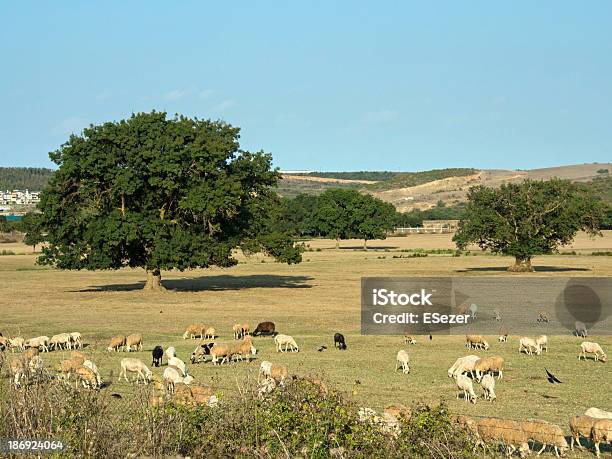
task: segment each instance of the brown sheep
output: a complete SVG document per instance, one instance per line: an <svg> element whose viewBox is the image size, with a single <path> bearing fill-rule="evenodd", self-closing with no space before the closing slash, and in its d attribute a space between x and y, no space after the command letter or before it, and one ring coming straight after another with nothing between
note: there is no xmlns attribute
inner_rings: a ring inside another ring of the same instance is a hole
<svg viewBox="0 0 612 459"><path fill-rule="evenodd" d="M133 346L134 347L135 347L137 351L138 351L142 350L143 346L143 338L142 334L138 333L135 334L127 335L125 343L125 348L124 348L126 352L130 352Z"/></svg>
<svg viewBox="0 0 612 459"><path fill-rule="evenodd" d="M570 447L573 451L574 447L574 440L578 445L578 447L582 449L582 445L580 443L580 435L586 438L590 437L592 428L594 423L596 419L589 416L578 415L576 416L572 416L569 421L569 425L571 433Z"/></svg>
<svg viewBox="0 0 612 459"><path fill-rule="evenodd" d="M466 346L471 349L474 348L481 348L485 350L489 350L489 345L488 343L482 335L466 335Z"/></svg>
<svg viewBox="0 0 612 459"><path fill-rule="evenodd" d="M512 455L518 446L520 457L525 457L529 452L528 439L523 430L519 422L507 419L495 418L483 418L476 423L478 437L477 445L484 445L488 442L501 442L506 446L508 455Z"/></svg>
<svg viewBox="0 0 612 459"><path fill-rule="evenodd" d="M555 450L555 454L563 456L569 448L562 429L557 425L541 420L528 419L520 422L521 426L526 435L529 440L542 444L542 448L538 453L538 455L543 452L547 445L553 446Z"/></svg>
<svg viewBox="0 0 612 459"><path fill-rule="evenodd" d="M602 441L612 443L612 420L608 419L600 419L594 422L592 430L591 437L594 443L597 457L600 458L600 450L599 446Z"/></svg>
<svg viewBox="0 0 612 459"><path fill-rule="evenodd" d="M250 336L246 336L244 339L237 344L232 346L230 350L231 358L235 356L241 360L245 357L250 363L251 355L256 355L256 349L253 345L252 339Z"/></svg>
<svg viewBox="0 0 612 459"><path fill-rule="evenodd" d="M214 345L210 350L210 354L212 357L212 363L216 365L218 364L222 364L227 361L231 358L231 352L229 347L225 345Z"/></svg>
<svg viewBox="0 0 612 459"><path fill-rule="evenodd" d="M206 327L207 326L201 323L197 323L195 324L190 324L186 329L182 337L184 339L190 338L191 339L195 339L196 337L203 338Z"/></svg>
<svg viewBox="0 0 612 459"><path fill-rule="evenodd" d="M111 338L107 351L111 352L114 351L119 351L119 349L125 347L126 337L122 335L118 336L115 336Z"/></svg>
<svg viewBox="0 0 612 459"><path fill-rule="evenodd" d="M479 359L475 362L474 369L477 378L479 382L485 373L497 373L500 380L503 376L503 371L504 361L503 357L499 356L492 356Z"/></svg>
<svg viewBox="0 0 612 459"><path fill-rule="evenodd" d="M238 323L233 326L234 338L235 339L239 339L243 338L250 333L250 327L248 323Z"/></svg>

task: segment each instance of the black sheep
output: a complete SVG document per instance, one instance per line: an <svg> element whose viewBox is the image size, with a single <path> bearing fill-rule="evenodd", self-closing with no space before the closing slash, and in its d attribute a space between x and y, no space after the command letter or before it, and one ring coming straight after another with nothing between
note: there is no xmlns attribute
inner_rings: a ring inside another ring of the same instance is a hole
<svg viewBox="0 0 612 459"><path fill-rule="evenodd" d="M262 322L257 325L257 326L254 331L253 330L252 336L275 335L275 324L272 322Z"/></svg>
<svg viewBox="0 0 612 459"><path fill-rule="evenodd" d="M158 367L162 364L162 360L164 352L163 348L161 346L157 346L153 349L152 354L152 358L153 358L152 362L152 366L154 366Z"/></svg>
<svg viewBox="0 0 612 459"><path fill-rule="evenodd" d="M334 347L336 347L341 350L346 350L347 346L343 334L339 333L335 333L334 338Z"/></svg>

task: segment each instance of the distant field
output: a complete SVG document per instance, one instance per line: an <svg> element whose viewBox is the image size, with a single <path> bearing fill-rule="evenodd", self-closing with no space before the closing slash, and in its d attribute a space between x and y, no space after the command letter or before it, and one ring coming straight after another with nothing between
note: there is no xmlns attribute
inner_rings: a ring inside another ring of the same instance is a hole
<svg viewBox="0 0 612 459"><path fill-rule="evenodd" d="M413 364L410 375L394 374L395 354L404 346L401 337L360 336L360 277L365 276L451 276L508 275L503 269L513 261L506 257L486 255L461 256L431 255L421 258L391 258L408 249L453 249L449 235L413 235L369 243L376 250L362 251L362 241L343 241L340 250L333 250L334 241L318 240L307 242L312 251L305 252L303 264L291 266L274 263L262 256L240 257L240 264L234 268L162 273L169 293L151 294L140 291L145 276L142 270L83 272L58 271L35 266L31 248L18 244L0 244L0 249L12 250L23 255L0 256L0 331L6 335L19 333L27 337L69 331L80 331L90 345L87 350L101 369L104 379L112 381L109 390L129 395L137 389L117 381L120 355L103 352L112 334L142 332L145 337L145 352L135 354L150 365L150 351L154 345L175 346L181 358L187 360L196 342L181 340L181 334L187 324L198 321L215 325L222 341L231 341L233 322L246 320L253 325L262 320L274 320L279 331L293 335L302 349L298 354L275 354L271 338L256 338L257 358L254 362L218 367L209 363L190 366L190 371L197 379L210 383L227 397L236 391L237 382L249 377L256 378L259 362L265 359L288 364L291 372L299 374L321 374L366 406L378 409L389 403L446 402L453 411L479 416L497 415L515 418L537 417L559 423L566 430L569 416L593 406L611 410L612 363L577 362L579 339L569 336L550 337L550 352L538 358L517 354L517 338L512 336L507 344L497 344L495 336L491 336L492 350L486 354L500 354L507 360L507 369L497 388L498 399L494 404L480 400L475 406L456 400L453 382L445 372L457 357L468 354L461 336L435 336L433 341L419 336L417 345L408 348ZM612 251L612 232L606 232L604 238L591 239L581 234L569 250L583 254L535 257L534 264L540 276L612 276L612 257L587 255L594 251ZM345 333L349 348L346 352L333 350L332 336L336 330ZM545 381L544 367L554 372L564 384L552 386ZM591 338L600 343L610 356L612 352L612 336ZM54 352L43 357L51 365L64 357L65 352ZM322 344L329 348L324 352L316 352Z"/></svg>

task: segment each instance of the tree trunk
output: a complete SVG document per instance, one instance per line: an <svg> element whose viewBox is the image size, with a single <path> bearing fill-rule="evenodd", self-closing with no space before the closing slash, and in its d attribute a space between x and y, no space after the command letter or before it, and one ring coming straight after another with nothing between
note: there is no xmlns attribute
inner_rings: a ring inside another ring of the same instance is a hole
<svg viewBox="0 0 612 459"><path fill-rule="evenodd" d="M364 246L363 244L364 250L368 251L366 250L368 250L367 243L367 239L364 239Z"/></svg>
<svg viewBox="0 0 612 459"><path fill-rule="evenodd" d="M165 290L161 282L161 274L159 268L155 268L149 269L146 270L147 274L147 280L143 290L161 291Z"/></svg>
<svg viewBox="0 0 612 459"><path fill-rule="evenodd" d="M515 257L515 264L509 267L507 271L514 272L533 272L534 270L531 264L531 257Z"/></svg>
<svg viewBox="0 0 612 459"><path fill-rule="evenodd" d="M339 238L336 238L336 249L339 249Z"/></svg>

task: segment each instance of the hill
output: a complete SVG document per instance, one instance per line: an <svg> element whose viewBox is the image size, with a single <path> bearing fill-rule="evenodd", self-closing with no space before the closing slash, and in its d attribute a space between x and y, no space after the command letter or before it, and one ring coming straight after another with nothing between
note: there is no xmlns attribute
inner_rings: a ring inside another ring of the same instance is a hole
<svg viewBox="0 0 612 459"><path fill-rule="evenodd" d="M17 189L21 190L26 189L33 191L40 191L47 183L53 174L53 169L43 168L17 167L0 167L0 190L12 190Z"/></svg>

